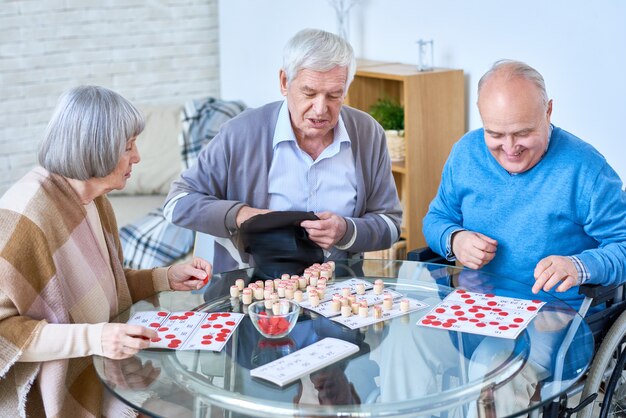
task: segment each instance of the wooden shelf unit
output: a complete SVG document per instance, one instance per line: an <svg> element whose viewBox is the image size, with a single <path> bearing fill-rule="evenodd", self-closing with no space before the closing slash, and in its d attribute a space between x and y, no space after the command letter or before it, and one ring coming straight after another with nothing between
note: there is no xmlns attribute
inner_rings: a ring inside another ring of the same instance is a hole
<svg viewBox="0 0 626 418"><path fill-rule="evenodd" d="M358 61L356 76L349 89L346 104L367 112L371 106L380 98L389 98L395 100L404 106L406 153L404 161L392 163L392 170L404 212L403 218L402 235L407 241L407 251L426 245L422 232L422 222L431 201L435 196L439 185L442 170L452 146L465 132L465 100L464 75L462 70L436 68L430 71L419 72L414 65L368 61Z"/></svg>

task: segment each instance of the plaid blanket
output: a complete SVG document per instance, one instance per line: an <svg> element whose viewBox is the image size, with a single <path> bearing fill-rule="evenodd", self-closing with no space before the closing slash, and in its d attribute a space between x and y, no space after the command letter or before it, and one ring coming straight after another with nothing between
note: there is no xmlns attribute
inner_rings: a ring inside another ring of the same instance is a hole
<svg viewBox="0 0 626 418"><path fill-rule="evenodd" d="M190 230L173 225L164 218L162 207L151 211L145 216L133 223L127 224L120 229L120 234L124 255L124 264L127 268L140 269L165 266L191 252L194 240L194 232Z"/></svg>
<svg viewBox="0 0 626 418"><path fill-rule="evenodd" d="M193 100L186 103L181 113L182 123L182 131L179 137L179 144L181 148L181 156L183 165L183 169L189 168L196 160L203 146L207 144L218 132L222 124L243 111L247 107L242 101L225 101L212 98L206 98L199 100Z"/></svg>
<svg viewBox="0 0 626 418"><path fill-rule="evenodd" d="M157 208L138 220L121 228L120 233L124 256L124 266L128 268L142 269L169 265L187 254L192 250L195 232L172 224L164 218L162 208ZM247 107L242 101L225 101L209 97L204 99L188 101L184 106L181 112L182 127L179 139L181 162L184 170L195 162L200 151L217 133L222 124L243 111Z"/></svg>

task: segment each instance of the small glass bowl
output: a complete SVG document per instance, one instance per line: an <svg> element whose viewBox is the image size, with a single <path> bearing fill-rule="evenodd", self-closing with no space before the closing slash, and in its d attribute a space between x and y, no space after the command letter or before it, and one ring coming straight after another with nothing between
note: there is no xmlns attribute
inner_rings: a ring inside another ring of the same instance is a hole
<svg viewBox="0 0 626 418"><path fill-rule="evenodd" d="M248 306L248 313L252 323L259 332L266 338L281 338L287 335L293 328L297 322L298 317L300 310L300 306L295 302L288 300L277 300L272 308L266 308L264 301L256 301Z"/></svg>

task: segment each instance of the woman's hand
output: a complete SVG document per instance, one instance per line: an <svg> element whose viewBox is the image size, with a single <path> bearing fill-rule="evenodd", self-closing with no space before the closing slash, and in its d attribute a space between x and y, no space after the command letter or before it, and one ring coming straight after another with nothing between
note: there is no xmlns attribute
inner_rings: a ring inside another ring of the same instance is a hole
<svg viewBox="0 0 626 418"><path fill-rule="evenodd" d="M108 323L103 326L101 341L103 356L112 359L125 359L133 356L139 351L148 347L150 338L157 338L157 332L151 329L138 325L134 325L115 323Z"/></svg>
<svg viewBox="0 0 626 418"><path fill-rule="evenodd" d="M208 282L212 276L212 265L207 261L201 258L194 257L192 261L188 263L172 265L168 270L167 275L171 290L177 290L182 291L199 289L208 283Z"/></svg>

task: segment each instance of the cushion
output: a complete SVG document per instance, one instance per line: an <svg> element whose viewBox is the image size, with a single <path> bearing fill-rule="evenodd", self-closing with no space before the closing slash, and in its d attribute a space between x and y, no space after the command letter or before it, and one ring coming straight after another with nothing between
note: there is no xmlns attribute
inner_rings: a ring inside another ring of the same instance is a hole
<svg viewBox="0 0 626 418"><path fill-rule="evenodd" d="M181 105L160 105L150 106L138 106L144 115L146 123L144 131L138 136L136 144L142 161L133 166L132 174L123 190L110 192L114 194L139 195L148 195L152 194L167 195L172 181L176 179L181 171L181 160L178 139L181 129Z"/></svg>
<svg viewBox="0 0 626 418"><path fill-rule="evenodd" d="M317 244L310 240L306 230L299 225L303 220L318 220L319 218L312 212L286 211L275 211L265 214L257 215L249 219L241 225L239 233L244 250L252 256L256 268L255 275L266 279L279 277L284 273L301 275L304 269L315 263L322 263L324 259L323 250Z"/></svg>

